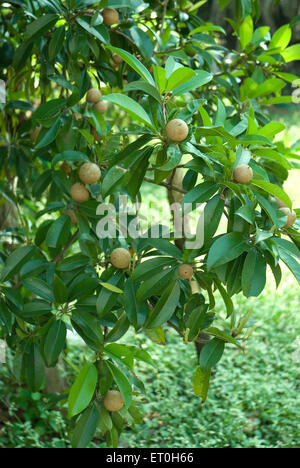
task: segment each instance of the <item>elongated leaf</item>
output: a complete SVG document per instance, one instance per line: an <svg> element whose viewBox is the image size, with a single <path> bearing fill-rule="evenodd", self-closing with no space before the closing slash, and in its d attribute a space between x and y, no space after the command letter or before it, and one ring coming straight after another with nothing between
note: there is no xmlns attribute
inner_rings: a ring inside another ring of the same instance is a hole
<svg viewBox="0 0 300 468"><path fill-rule="evenodd" d="M260 252L256 249L251 249L248 253L246 258L244 264L242 275L242 282L243 292L246 297L257 297L261 293L265 286L266 282L266 262Z"/></svg>
<svg viewBox="0 0 300 468"><path fill-rule="evenodd" d="M20 247L15 250L8 258L6 262L5 266L1 273L0 277L2 282L4 282L11 278L21 270L22 266L30 260L36 251L36 246L26 246L24 247Z"/></svg>
<svg viewBox="0 0 300 468"><path fill-rule="evenodd" d="M211 269L229 262L240 256L241 254L249 249L249 246L246 241L242 233L236 232L231 232L231 233L223 235L216 240L213 244L209 251L207 261L207 268Z"/></svg>
<svg viewBox="0 0 300 468"><path fill-rule="evenodd" d="M123 397L126 409L130 407L132 402L132 387L128 379L124 373L117 367L112 363L110 361L106 361L106 364L110 371Z"/></svg>
<svg viewBox="0 0 300 468"><path fill-rule="evenodd" d="M27 41L33 41L37 39L43 35L46 32L55 24L59 17L55 14L45 14L47 15L43 15L36 20L31 23L27 28L24 35L24 40Z"/></svg>
<svg viewBox="0 0 300 468"><path fill-rule="evenodd" d="M68 414L70 418L71 418L82 412L89 404L94 394L96 388L97 380L98 376L96 367L91 363L87 363L82 369L76 379L70 390L68 401Z"/></svg>
<svg viewBox="0 0 300 468"><path fill-rule="evenodd" d="M155 83L151 74L147 69L135 56L124 50L116 47L109 46L108 49L117 54L132 68L146 81L151 85L155 87Z"/></svg>
<svg viewBox="0 0 300 468"><path fill-rule="evenodd" d="M150 315L145 327L150 328L156 328L168 321L172 316L178 304L179 299L180 295L180 286L178 281L176 281L168 287L163 294Z"/></svg>
<svg viewBox="0 0 300 468"><path fill-rule="evenodd" d="M136 101L129 97L118 93L113 93L105 96L105 100L106 100L115 104L123 109L128 112L131 117L139 121L140 121L153 130L155 130L154 124L151 121L148 115L142 106L136 102Z"/></svg>
<svg viewBox="0 0 300 468"><path fill-rule="evenodd" d="M63 46L65 35L65 28L66 27L62 26L55 31L49 44L49 60L53 60L57 57L61 50Z"/></svg>
<svg viewBox="0 0 300 468"><path fill-rule="evenodd" d="M65 245L69 237L71 229L71 221L69 216L62 216L55 221L51 226L47 233L45 242L48 247L55 248L59 246Z"/></svg>
<svg viewBox="0 0 300 468"><path fill-rule="evenodd" d="M109 36L107 33L106 29L101 25L97 27L94 27L89 24L85 19L81 18L76 18L77 23L84 29L93 36L95 37L105 44L109 44Z"/></svg>
<svg viewBox="0 0 300 468"><path fill-rule="evenodd" d="M46 362L48 367L54 366L56 364L60 354L65 347L66 339L66 334L67 332L65 323L60 320L56 320L51 326L48 331L46 338L44 347L44 351Z"/></svg>
<svg viewBox="0 0 300 468"><path fill-rule="evenodd" d="M206 401L208 393L210 380L211 373L210 369L204 372L202 370L200 366L198 366L194 374L193 379L193 387L194 393L202 398L202 402L204 403Z"/></svg>
<svg viewBox="0 0 300 468"><path fill-rule="evenodd" d="M24 280L23 279L23 283L24 287L37 296L49 302L54 302L54 298L52 290L46 282L38 278L28 278Z"/></svg>
<svg viewBox="0 0 300 468"><path fill-rule="evenodd" d="M34 392L39 391L43 385L45 380L45 368L44 364L38 345L32 344L26 352L24 357L25 371L25 375L26 381L30 389Z"/></svg>
<svg viewBox="0 0 300 468"><path fill-rule="evenodd" d="M251 184L261 188L262 189L266 192L274 196L279 198L282 201L291 209L292 209L292 203L289 197L283 189L276 185L266 181L262 180L253 180L252 179Z"/></svg>
<svg viewBox="0 0 300 468"><path fill-rule="evenodd" d="M99 423L99 411L96 404L93 404L92 406L84 411L76 425L74 431L71 441L73 448L86 448L91 441L95 433Z"/></svg>
<svg viewBox="0 0 300 468"><path fill-rule="evenodd" d="M200 367L203 372L206 372L212 368L218 363L222 356L225 348L225 342L215 337L214 339L205 344L200 354Z"/></svg>

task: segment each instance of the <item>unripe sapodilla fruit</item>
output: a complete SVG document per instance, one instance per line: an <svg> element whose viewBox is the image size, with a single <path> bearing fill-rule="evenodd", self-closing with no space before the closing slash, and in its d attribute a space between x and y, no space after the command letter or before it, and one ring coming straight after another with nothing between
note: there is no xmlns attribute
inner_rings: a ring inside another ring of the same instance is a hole
<svg viewBox="0 0 300 468"><path fill-rule="evenodd" d="M115 248L111 254L110 258L112 265L119 269L125 269L129 267L131 260L131 256L129 252L126 249L122 248Z"/></svg>
<svg viewBox="0 0 300 468"><path fill-rule="evenodd" d="M102 96L102 94L100 90L96 88L93 88L89 90L86 95L86 101L89 103L97 103L100 99Z"/></svg>
<svg viewBox="0 0 300 468"><path fill-rule="evenodd" d="M108 106L108 102L106 101L99 101L92 107L96 110L102 114L105 114L107 110Z"/></svg>
<svg viewBox="0 0 300 468"><path fill-rule="evenodd" d="M112 55L112 59L116 65L120 65L123 61L123 60L118 54L114 53Z"/></svg>
<svg viewBox="0 0 300 468"><path fill-rule="evenodd" d="M90 195L88 191L84 185L80 183L75 183L71 188L70 194L72 199L77 202L80 203L82 203L88 201Z"/></svg>
<svg viewBox="0 0 300 468"><path fill-rule="evenodd" d="M166 134L169 139L174 142L180 142L184 140L187 136L189 131L186 122L180 119L174 119L170 121L169 121L166 127Z"/></svg>
<svg viewBox="0 0 300 468"><path fill-rule="evenodd" d="M76 223L78 222L77 217L74 211L72 210L68 210L63 214L69 216L71 220L72 225L78 224Z"/></svg>
<svg viewBox="0 0 300 468"><path fill-rule="evenodd" d="M187 264L183 264L179 266L178 271L180 277L186 280L188 280L192 278L193 274L193 268L191 265Z"/></svg>
<svg viewBox="0 0 300 468"><path fill-rule="evenodd" d="M244 184L248 183L252 180L253 176L253 171L251 167L245 164L240 164L242 165L238 165L234 170L234 173L233 173L235 181L239 183Z"/></svg>
<svg viewBox="0 0 300 468"><path fill-rule="evenodd" d="M287 215L287 221L285 226L283 227L287 229L291 227L295 222L297 217L295 211L292 210L292 211L287 207L283 207L278 209L281 211L286 215Z"/></svg>
<svg viewBox="0 0 300 468"><path fill-rule="evenodd" d="M108 391L106 395L104 396L103 403L105 407L108 411L115 412L120 410L124 405L124 401L122 396L120 392L115 390L110 390L112 391Z"/></svg>
<svg viewBox="0 0 300 468"><path fill-rule="evenodd" d="M97 164L91 163L84 163L81 167L79 171L79 177L81 181L85 184L95 184L100 179L101 175L101 171Z"/></svg>
<svg viewBox="0 0 300 468"><path fill-rule="evenodd" d="M117 11L115 9L111 8L106 8L101 12L103 19L103 21L105 25L110 26L114 24L118 23L119 19L119 15Z"/></svg>

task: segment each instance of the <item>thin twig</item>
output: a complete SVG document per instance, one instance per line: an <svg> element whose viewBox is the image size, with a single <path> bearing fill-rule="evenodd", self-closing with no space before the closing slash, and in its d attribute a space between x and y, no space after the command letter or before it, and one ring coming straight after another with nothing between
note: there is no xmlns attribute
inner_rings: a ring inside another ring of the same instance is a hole
<svg viewBox="0 0 300 468"><path fill-rule="evenodd" d="M57 263L61 260L63 260L68 250L77 238L79 233L79 231L78 229L68 242L67 244L60 254L53 260L52 261L53 263Z"/></svg>
<svg viewBox="0 0 300 468"><path fill-rule="evenodd" d="M158 185L153 179L146 177L144 177L144 180L148 182L153 184L162 186L174 191L176 191L185 194L187 193L187 191L177 186L174 186L170 184L164 182L160 182Z"/></svg>

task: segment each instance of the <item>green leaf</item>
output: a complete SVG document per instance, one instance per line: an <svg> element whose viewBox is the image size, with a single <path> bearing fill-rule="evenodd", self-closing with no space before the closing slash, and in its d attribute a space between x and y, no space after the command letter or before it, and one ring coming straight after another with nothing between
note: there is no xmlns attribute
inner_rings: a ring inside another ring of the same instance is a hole
<svg viewBox="0 0 300 468"><path fill-rule="evenodd" d="M173 315L178 304L179 299L180 295L180 286L178 281L175 281L166 289L156 305L154 309L150 314L149 318L146 323L146 328L156 328L168 321Z"/></svg>
<svg viewBox="0 0 300 468"><path fill-rule="evenodd" d="M73 448L86 448L91 441L95 433L99 423L99 412L95 402L91 407L85 410L76 424L72 437L71 442Z"/></svg>
<svg viewBox="0 0 300 468"><path fill-rule="evenodd" d="M244 263L242 274L242 284L243 292L246 297L257 297L261 293L265 286L266 282L266 262L262 255L257 249L253 248L248 253Z"/></svg>
<svg viewBox="0 0 300 468"><path fill-rule="evenodd" d="M225 201L221 199L218 194L212 198L208 201L204 209L204 240L205 242L212 238L217 230L221 220L224 211Z"/></svg>
<svg viewBox="0 0 300 468"><path fill-rule="evenodd" d="M227 313L227 318L231 316L234 310L234 306L232 301L230 297L227 293L225 289L219 280L214 280L215 283L222 297L226 307Z"/></svg>
<svg viewBox="0 0 300 468"><path fill-rule="evenodd" d="M124 50L116 47L109 46L108 49L115 53L119 56L132 68L146 81L151 85L155 87L155 83L151 74L147 69L135 56Z"/></svg>
<svg viewBox="0 0 300 468"><path fill-rule="evenodd" d="M289 197L283 189L278 186L266 181L262 180L256 180L252 179L251 184L257 186L255 187L259 187L266 192L274 196L279 198L282 201L291 209L292 209L292 203Z"/></svg>
<svg viewBox="0 0 300 468"><path fill-rule="evenodd" d="M52 290L45 281L42 280L38 278L28 278L23 280L23 286L31 292L37 296L42 298L49 302L54 302L54 298Z"/></svg>
<svg viewBox="0 0 300 468"><path fill-rule="evenodd" d="M67 302L68 298L68 291L66 286L63 281L59 278L60 277L56 275L54 276L53 285L53 291L54 297L56 302L60 304L64 304Z"/></svg>
<svg viewBox="0 0 300 468"><path fill-rule="evenodd" d="M60 246L65 245L69 237L71 230L71 221L69 216L62 216L56 220L51 226L47 233L45 241L47 246L50 247L55 248Z"/></svg>
<svg viewBox="0 0 300 468"><path fill-rule="evenodd" d="M87 21L82 18L77 17L76 20L77 23L90 34L98 39L105 44L109 44L109 36L104 26L102 25L95 27L90 25Z"/></svg>
<svg viewBox="0 0 300 468"><path fill-rule="evenodd" d="M61 50L63 46L65 37L65 28L66 27L62 26L56 30L51 39L49 45L49 58L51 61L55 59L57 57Z"/></svg>
<svg viewBox="0 0 300 468"><path fill-rule="evenodd" d="M151 59L153 55L154 49L151 39L147 33L137 26L132 26L130 29L130 33L133 40L141 52L144 58L147 60Z"/></svg>
<svg viewBox="0 0 300 468"><path fill-rule="evenodd" d="M209 328L208 328L204 331L207 333L223 340L226 342L233 344L238 347L242 349L242 347L236 339L226 333L222 332L222 331L215 327L211 327Z"/></svg>
<svg viewBox="0 0 300 468"><path fill-rule="evenodd" d="M195 76L195 72L191 69L190 68L182 67L183 68L179 68L172 73L169 77L167 81L166 89L166 93L168 93L174 89L187 82L194 76Z"/></svg>
<svg viewBox="0 0 300 468"><path fill-rule="evenodd" d="M292 61L300 60L300 44L296 44L289 47L282 52L281 53L281 54L285 61L286 62L288 63Z"/></svg>
<svg viewBox="0 0 300 468"><path fill-rule="evenodd" d="M247 48L246 47L251 41L253 33L253 20L251 16L247 16L243 21L238 31L241 47L243 49Z"/></svg>
<svg viewBox="0 0 300 468"><path fill-rule="evenodd" d="M63 350L65 346L66 342L66 335L67 331L65 323L60 320L56 320L51 326L48 331L45 342L44 347L44 352L46 363L48 367L54 366L57 362L60 354Z"/></svg>
<svg viewBox="0 0 300 468"><path fill-rule="evenodd" d="M165 91L167 83L166 71L165 68L160 67L155 65L153 65L153 71L155 79L156 84L158 89L161 95L164 91Z"/></svg>
<svg viewBox="0 0 300 468"><path fill-rule="evenodd" d="M96 367L91 363L87 363L82 369L78 375L75 381L70 390L68 401L68 414L69 418L71 418L82 412L90 403L94 394L96 387L98 376Z"/></svg>
<svg viewBox="0 0 300 468"><path fill-rule="evenodd" d="M245 251L249 250L249 246L245 238L242 233L236 232L231 232L231 233L223 235L216 240L211 247L208 254L207 263L207 267L209 270L211 269L229 262L240 256Z"/></svg>
<svg viewBox="0 0 300 468"><path fill-rule="evenodd" d="M11 253L6 261L5 267L3 269L0 277L2 282L7 281L20 271L23 265L26 264L35 253L37 248L34 246L26 246L24 247L20 247L15 250Z"/></svg>
<svg viewBox="0 0 300 468"><path fill-rule="evenodd" d="M114 291L110 291L107 287L102 289L98 297L96 306L97 310L98 317L101 318L105 317L112 308L116 303L119 297L119 293ZM123 274L118 274L111 277L107 283L117 287L123 283Z"/></svg>
<svg viewBox="0 0 300 468"><path fill-rule="evenodd" d="M37 110L34 112L33 117L32 116L33 121L42 122L55 117L66 105L66 99L62 98L57 98L59 99L54 99L47 102L39 106Z"/></svg>
<svg viewBox="0 0 300 468"><path fill-rule="evenodd" d="M193 379L193 387L194 393L202 398L202 402L204 403L206 401L208 393L210 381L211 371L209 368L207 371L203 372L200 366L198 366L194 374Z"/></svg>
<svg viewBox="0 0 300 468"><path fill-rule="evenodd" d="M36 40L43 35L43 34L51 29L57 21L59 17L55 14L44 14L36 20L31 23L27 28L24 35L24 40L27 41L34 41Z"/></svg>
<svg viewBox="0 0 300 468"><path fill-rule="evenodd" d="M132 387L128 379L124 373L117 367L112 363L110 361L106 361L106 364L110 371L122 395L124 400L125 406L127 409L131 406L132 400Z"/></svg>
<svg viewBox="0 0 300 468"><path fill-rule="evenodd" d="M130 97L117 93L113 93L105 96L105 100L113 103L125 110L131 117L143 123L147 126L153 130L155 130L155 127L143 107Z"/></svg>
<svg viewBox="0 0 300 468"><path fill-rule="evenodd" d="M182 200L182 204L195 203L201 203L205 202L209 199L218 191L219 187L216 183L207 181L198 185L191 190L186 194L184 196Z"/></svg>
<svg viewBox="0 0 300 468"><path fill-rule="evenodd" d="M57 163L62 161L73 162L90 162L88 156L78 151L67 150L60 153L55 156L52 161L52 166L53 166Z"/></svg>
<svg viewBox="0 0 300 468"><path fill-rule="evenodd" d="M32 343L25 352L24 359L25 375L26 381L31 391L36 392L40 390L43 385L45 381L45 368L44 364L38 345Z"/></svg>
<svg viewBox="0 0 300 468"><path fill-rule="evenodd" d="M167 257L161 256L147 260L138 265L133 272L131 279L133 282L138 281L142 281L146 280L150 278L157 273L159 273L167 267L175 266L178 263L171 257Z"/></svg>
<svg viewBox="0 0 300 468"><path fill-rule="evenodd" d="M99 411L99 429L101 430L102 434L104 434L112 429L113 425L110 414L109 413L104 406L105 405L101 405Z"/></svg>
<svg viewBox="0 0 300 468"><path fill-rule="evenodd" d="M289 24L286 24L279 28L274 34L271 41L270 40L269 48L276 48L285 49L289 44L291 40L292 34L292 30Z"/></svg>
<svg viewBox="0 0 300 468"><path fill-rule="evenodd" d="M131 82L130 82L123 88L124 92L127 92L135 90L143 91L144 93L148 94L154 98L155 100L161 104L161 97L157 89L153 86L146 82L142 80Z"/></svg>
<svg viewBox="0 0 300 468"><path fill-rule="evenodd" d="M222 356L225 348L225 342L215 337L214 339L205 344L200 354L200 367L203 372L206 372L212 368L218 363Z"/></svg>
<svg viewBox="0 0 300 468"><path fill-rule="evenodd" d="M72 324L78 333L88 345L92 342L95 348L98 349L102 346L103 342L103 334L101 324L99 320L93 315L85 310L81 310L79 305L77 310L76 308L72 315Z"/></svg>
<svg viewBox="0 0 300 468"><path fill-rule="evenodd" d="M55 140L61 127L63 122L62 121L59 117L53 126L51 126L50 130L45 133L45 134L36 146L35 149L37 150L49 145L50 144Z"/></svg>

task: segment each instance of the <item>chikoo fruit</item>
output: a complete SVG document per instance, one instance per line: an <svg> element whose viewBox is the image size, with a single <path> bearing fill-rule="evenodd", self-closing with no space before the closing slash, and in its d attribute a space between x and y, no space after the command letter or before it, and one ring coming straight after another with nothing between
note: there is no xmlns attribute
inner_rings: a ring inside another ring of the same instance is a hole
<svg viewBox="0 0 300 468"><path fill-rule="evenodd" d="M233 173L235 181L241 184L245 184L250 182L252 180L253 176L253 171L251 167L245 164L240 164L242 165L238 165L234 170L234 173Z"/></svg>
<svg viewBox="0 0 300 468"><path fill-rule="evenodd" d="M71 188L70 194L72 199L77 202L80 203L82 203L88 201L90 196L89 192L86 188L82 183L75 183Z"/></svg>
<svg viewBox="0 0 300 468"><path fill-rule="evenodd" d="M115 248L111 254L110 258L112 265L119 269L125 269L129 267L131 260L131 256L129 252L126 249L122 248Z"/></svg>
<svg viewBox="0 0 300 468"><path fill-rule="evenodd" d="M85 184L89 184L91 185L97 183L101 176L101 171L97 164L93 163L84 163L81 167L79 171L79 177L81 181Z"/></svg>
<svg viewBox="0 0 300 468"><path fill-rule="evenodd" d="M174 142L180 142L186 139L189 130L188 129L186 122L180 119L174 119L170 121L169 121L166 127L166 134L169 139Z"/></svg>
<svg viewBox="0 0 300 468"><path fill-rule="evenodd" d="M193 268L191 265L187 264L183 264L179 266L178 271L180 277L186 280L188 280L192 278L193 274Z"/></svg>
<svg viewBox="0 0 300 468"><path fill-rule="evenodd" d="M113 412L119 411L124 405L124 401L122 396L120 392L116 390L110 390L112 391L108 391L104 397L103 402L104 406L108 411Z"/></svg>

